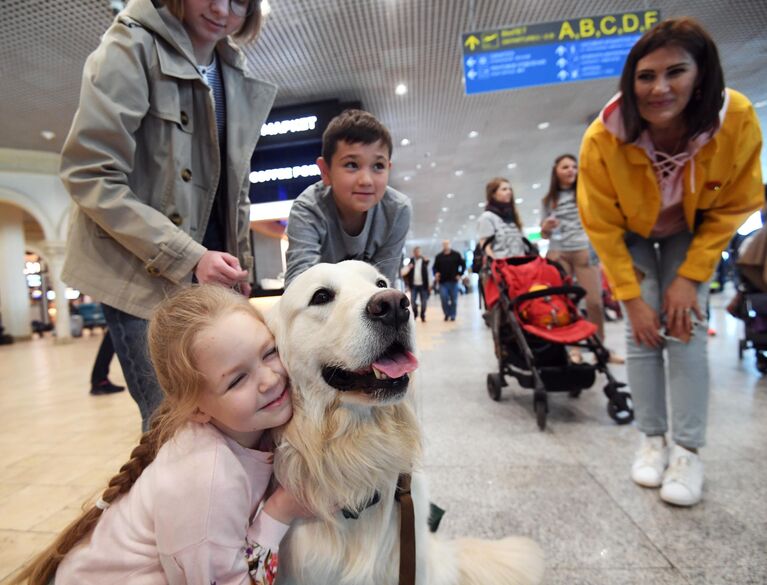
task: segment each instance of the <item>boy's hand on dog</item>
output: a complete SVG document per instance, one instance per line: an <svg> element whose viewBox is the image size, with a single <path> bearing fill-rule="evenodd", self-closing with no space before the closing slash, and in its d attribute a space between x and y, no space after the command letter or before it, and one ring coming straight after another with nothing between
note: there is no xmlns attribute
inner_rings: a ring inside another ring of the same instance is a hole
<svg viewBox="0 0 767 585"><path fill-rule="evenodd" d="M268 499L264 505L264 511L276 520L285 524L291 524L296 518L314 518L315 514L310 510L301 505L296 498L280 485L279 485Z"/></svg>

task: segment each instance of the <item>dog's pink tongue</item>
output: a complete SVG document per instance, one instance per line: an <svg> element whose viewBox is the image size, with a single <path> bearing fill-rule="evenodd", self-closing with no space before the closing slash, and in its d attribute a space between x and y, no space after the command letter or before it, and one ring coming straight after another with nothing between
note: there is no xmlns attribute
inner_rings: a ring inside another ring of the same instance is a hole
<svg viewBox="0 0 767 585"><path fill-rule="evenodd" d="M418 362L415 356L411 352L407 351L403 353L397 353L390 357L384 357L372 364L374 368L384 373L391 378L398 378L406 374L415 370L418 366Z"/></svg>

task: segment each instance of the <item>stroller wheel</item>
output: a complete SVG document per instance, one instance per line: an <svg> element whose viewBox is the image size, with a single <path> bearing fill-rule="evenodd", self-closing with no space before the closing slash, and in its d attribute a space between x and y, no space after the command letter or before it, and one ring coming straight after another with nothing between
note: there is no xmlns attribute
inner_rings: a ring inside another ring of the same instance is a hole
<svg viewBox="0 0 767 585"><path fill-rule="evenodd" d="M547 407L547 403L545 398L540 399L536 397L534 399L534 408L536 415L537 422L538 426L541 431L545 430L546 424Z"/></svg>
<svg viewBox="0 0 767 585"><path fill-rule="evenodd" d="M503 383L502 378L500 374L487 374L487 387L488 393L492 400L499 401L501 397L501 390Z"/></svg>
<svg viewBox="0 0 767 585"><path fill-rule="evenodd" d="M618 391L608 400L607 409L609 415L618 425L628 424L633 421L634 417L633 403L630 394L627 392Z"/></svg>

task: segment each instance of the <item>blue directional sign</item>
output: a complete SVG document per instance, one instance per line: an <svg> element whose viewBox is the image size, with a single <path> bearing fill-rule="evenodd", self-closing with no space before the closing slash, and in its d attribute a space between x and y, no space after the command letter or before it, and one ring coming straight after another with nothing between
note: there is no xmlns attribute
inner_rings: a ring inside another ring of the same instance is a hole
<svg viewBox="0 0 767 585"><path fill-rule="evenodd" d="M660 20L660 11L647 10L528 25L514 26L462 34L463 61L466 95L510 89L595 79L620 75L628 52L642 34Z"/></svg>

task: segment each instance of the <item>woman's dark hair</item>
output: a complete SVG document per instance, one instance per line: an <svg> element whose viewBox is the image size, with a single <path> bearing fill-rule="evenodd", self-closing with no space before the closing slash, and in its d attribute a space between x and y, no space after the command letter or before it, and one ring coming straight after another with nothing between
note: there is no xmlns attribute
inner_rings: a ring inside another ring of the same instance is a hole
<svg viewBox="0 0 767 585"><path fill-rule="evenodd" d="M634 142L648 125L639 115L634 85L637 64L639 60L655 50L669 45L678 47L689 53L695 61L698 71L695 90L683 114L685 121L688 140L702 133L714 130L718 122L718 116L724 102L724 77L716 45L710 36L696 20L688 17L664 20L643 35L630 51L624 66L620 82L622 97L621 109L627 142Z"/></svg>
<svg viewBox="0 0 767 585"><path fill-rule="evenodd" d="M522 226L518 211L514 200L513 189L509 180L502 177L493 177L486 185L486 200L488 206L498 205L495 195L497 191L503 183L507 183L512 190L512 197L509 205L513 212L513 221L521 231Z"/></svg>
<svg viewBox="0 0 767 585"><path fill-rule="evenodd" d="M552 210L556 208L558 203L560 187L556 169L559 163L565 159L570 159L577 163L577 158L571 154L562 154L556 158L552 167L549 189L547 193L542 200L542 207L545 209ZM571 188L577 192L577 176Z"/></svg>

